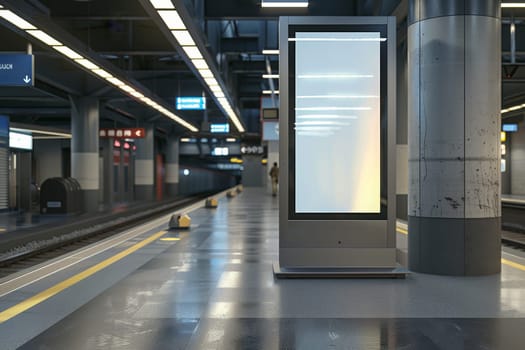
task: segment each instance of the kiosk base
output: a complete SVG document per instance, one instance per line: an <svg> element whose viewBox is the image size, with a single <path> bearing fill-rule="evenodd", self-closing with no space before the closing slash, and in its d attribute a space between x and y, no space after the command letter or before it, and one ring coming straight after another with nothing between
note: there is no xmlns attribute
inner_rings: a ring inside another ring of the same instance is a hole
<svg viewBox="0 0 525 350"><path fill-rule="evenodd" d="M273 262L273 272L275 277L280 278L304 278L378 278L406 278L410 272L406 269L402 267L393 268L318 268L314 267L288 268L281 268L279 262Z"/></svg>

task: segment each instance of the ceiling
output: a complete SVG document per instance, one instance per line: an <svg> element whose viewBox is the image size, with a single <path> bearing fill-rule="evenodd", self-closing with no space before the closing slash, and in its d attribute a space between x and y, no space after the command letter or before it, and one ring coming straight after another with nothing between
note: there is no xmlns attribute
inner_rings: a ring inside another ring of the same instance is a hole
<svg viewBox="0 0 525 350"><path fill-rule="evenodd" d="M41 26L80 51L86 52L110 69L120 72L123 76L160 99L176 113L194 125L200 126L205 119L211 122L226 122L226 118L201 81L180 54L180 49L168 37L161 21L152 14L149 0L0 0L0 4L14 11L23 17L36 20ZM262 55L262 49L277 49L279 15L351 16L356 15L396 15L398 19L398 41L401 46L406 38L406 26L407 0L311 0L308 9L280 10L260 8L260 0L178 0L191 16L196 36L201 38L220 75L249 135L256 138L260 135L260 108L262 91L270 88L270 80L261 78L263 73L278 72L278 56ZM26 52L30 42L35 59L35 88L0 88L0 114L8 114L15 123L36 124L68 129L70 124L70 96L94 96L102 100L101 127L135 126L145 123L154 123L159 133L187 134L184 128L145 105L138 102L13 26L1 21L2 52ZM502 14L502 100L504 106L525 101L525 9L503 9ZM204 93L209 99L207 111L174 111L176 96L200 96ZM516 24L516 60L511 65L510 22L512 17ZM273 79L272 84L278 90L278 79Z"/></svg>

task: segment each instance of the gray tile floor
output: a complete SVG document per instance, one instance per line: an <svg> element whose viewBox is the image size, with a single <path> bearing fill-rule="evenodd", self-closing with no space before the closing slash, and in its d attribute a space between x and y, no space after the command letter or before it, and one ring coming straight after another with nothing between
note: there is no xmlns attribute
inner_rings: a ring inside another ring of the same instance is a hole
<svg viewBox="0 0 525 350"><path fill-rule="evenodd" d="M413 274L405 280L277 280L273 277L271 264L277 257L278 238L277 199L263 190L247 188L238 198L222 199L217 210L200 209L192 214L193 228L176 243L83 306L24 345L23 349L524 349L525 341L525 272L503 265L502 275L464 278ZM51 302L60 303L60 295Z"/></svg>

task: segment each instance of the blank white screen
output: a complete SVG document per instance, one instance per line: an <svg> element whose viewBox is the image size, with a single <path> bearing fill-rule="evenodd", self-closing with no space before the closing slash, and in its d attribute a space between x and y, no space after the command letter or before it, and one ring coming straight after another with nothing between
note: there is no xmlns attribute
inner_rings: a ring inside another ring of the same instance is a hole
<svg viewBox="0 0 525 350"><path fill-rule="evenodd" d="M380 213L380 32L306 32L296 34L295 69L296 105L295 136L295 207L297 213Z"/></svg>

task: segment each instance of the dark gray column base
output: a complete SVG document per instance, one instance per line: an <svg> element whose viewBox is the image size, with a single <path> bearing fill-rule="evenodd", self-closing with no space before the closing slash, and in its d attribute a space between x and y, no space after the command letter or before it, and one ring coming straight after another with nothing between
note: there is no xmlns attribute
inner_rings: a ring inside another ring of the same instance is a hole
<svg viewBox="0 0 525 350"><path fill-rule="evenodd" d="M149 201L154 199L154 185L135 185L135 199L138 200L144 200Z"/></svg>
<svg viewBox="0 0 525 350"><path fill-rule="evenodd" d="M396 218L399 219L406 221L408 220L408 195L406 194L397 194L396 197L396 209L397 213L396 214Z"/></svg>
<svg viewBox="0 0 525 350"><path fill-rule="evenodd" d="M97 212L99 207L99 190L82 190L83 202L83 211L86 212Z"/></svg>
<svg viewBox="0 0 525 350"><path fill-rule="evenodd" d="M462 219L418 217L408 216L408 223L409 230L408 243L409 269L415 272L444 275L470 276L495 274L501 272L501 218Z"/></svg>
<svg viewBox="0 0 525 350"><path fill-rule="evenodd" d="M168 196L170 197L174 197L178 195L179 184L177 183L166 183L165 185L165 189Z"/></svg>

